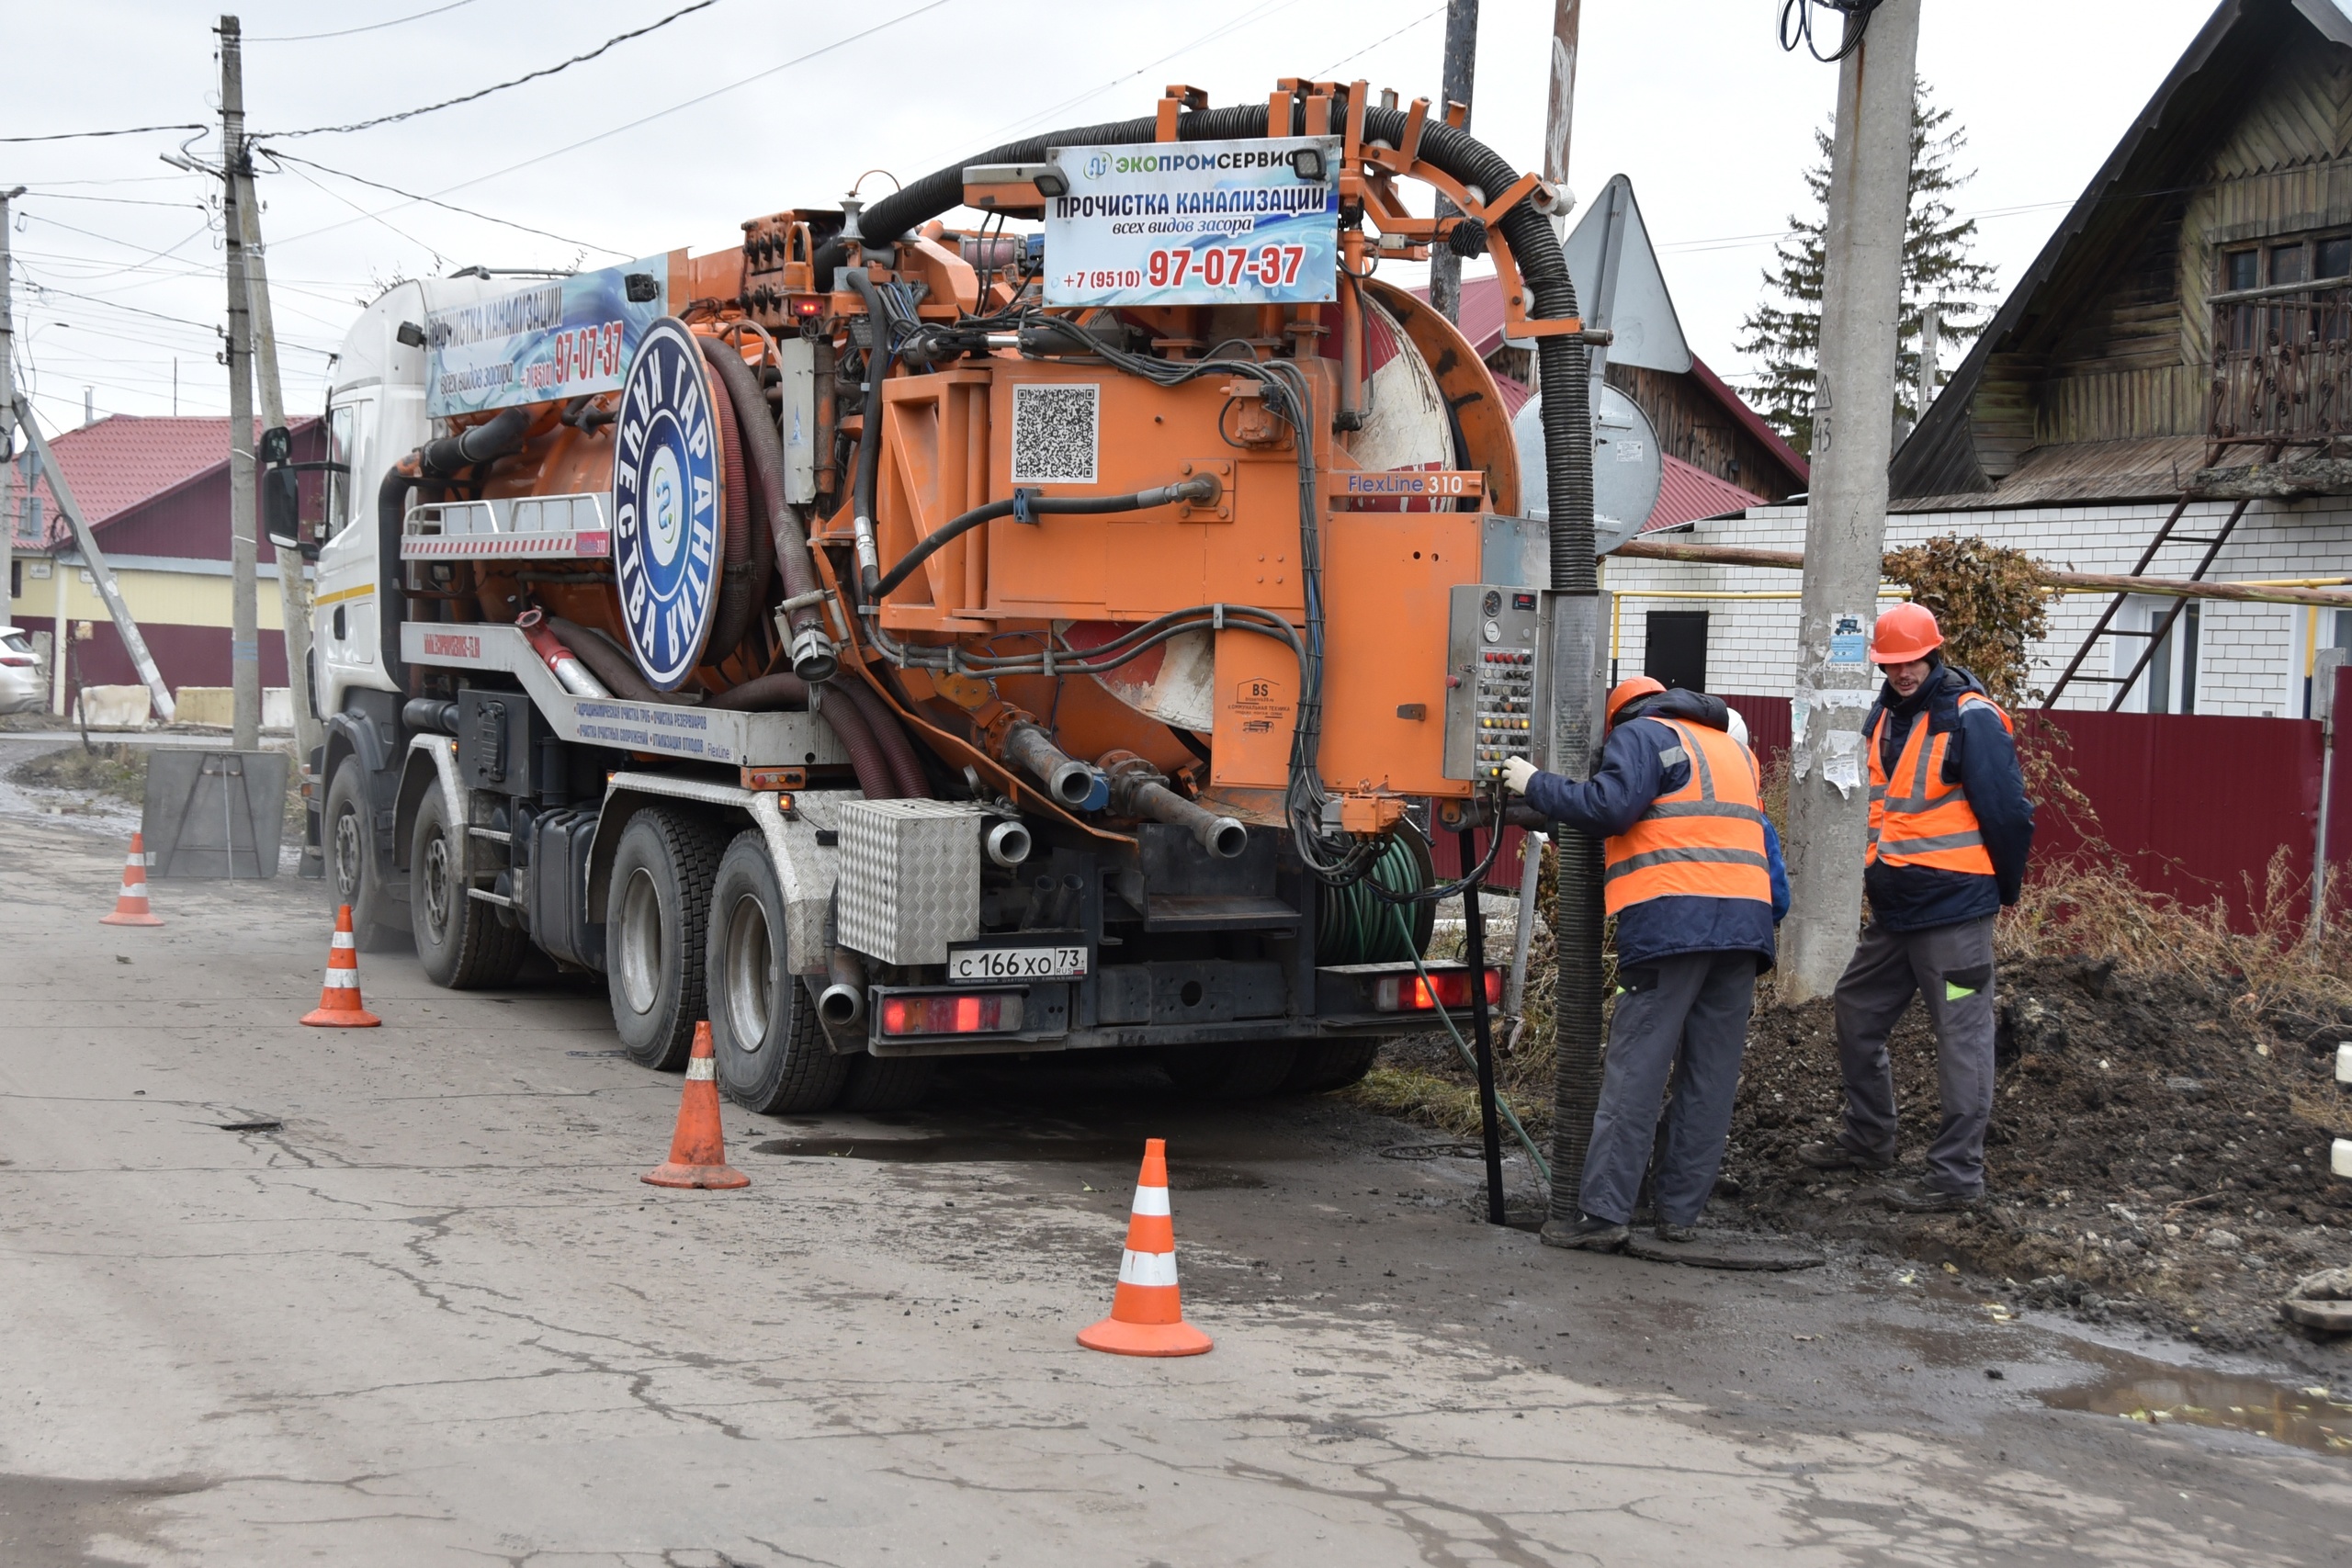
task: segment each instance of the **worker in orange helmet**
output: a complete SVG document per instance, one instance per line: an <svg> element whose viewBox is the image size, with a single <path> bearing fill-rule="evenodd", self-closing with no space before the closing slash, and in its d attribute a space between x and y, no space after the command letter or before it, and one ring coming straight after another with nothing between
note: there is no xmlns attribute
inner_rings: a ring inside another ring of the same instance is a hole
<svg viewBox="0 0 2352 1568"><path fill-rule="evenodd" d="M1993 1104L1996 1043L1993 927L1998 909L2018 898L2032 839L2035 813L2024 792L2009 720L1973 674L1944 660L1939 626L1926 606L1904 603L1879 617L1871 653L1886 681L1863 726L1871 789L1864 886L1872 916L1835 992L1834 1008L1845 1103L1844 1124L1837 1140L1801 1146L1797 1157L1818 1169L1888 1170L1897 1157L1897 1118L1887 1039L1917 992L1923 999L1937 1042L1942 1119L1927 1155L1925 1180L1883 1187L1882 1202L1900 1212L1934 1213L1973 1207L1984 1192L1984 1146Z"/></svg>
<svg viewBox="0 0 2352 1568"><path fill-rule="evenodd" d="M1616 919L1618 988L1599 1105L1580 1180L1577 1218L1546 1224L1541 1239L1556 1246L1605 1251L1623 1247L1656 1140L1670 1075L1673 1088L1652 1207L1661 1240L1689 1242L1713 1188L1725 1149L1757 976L1775 962L1775 928L1790 901L1776 834L1761 808L1756 761L1729 729L1733 716L1721 697L1667 688L1646 675L1621 682L1606 698L1607 736L1594 777L1580 784L1515 760L1506 764L1505 782L1544 815L1605 841L1604 907Z"/></svg>

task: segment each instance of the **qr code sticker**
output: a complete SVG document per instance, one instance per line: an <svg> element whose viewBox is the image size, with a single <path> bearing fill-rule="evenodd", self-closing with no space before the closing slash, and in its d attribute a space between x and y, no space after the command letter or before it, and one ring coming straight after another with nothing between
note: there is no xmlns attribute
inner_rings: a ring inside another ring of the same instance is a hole
<svg viewBox="0 0 2352 1568"><path fill-rule="evenodd" d="M1096 483L1098 479L1100 385L1016 385L1013 389L1012 481L1016 484Z"/></svg>

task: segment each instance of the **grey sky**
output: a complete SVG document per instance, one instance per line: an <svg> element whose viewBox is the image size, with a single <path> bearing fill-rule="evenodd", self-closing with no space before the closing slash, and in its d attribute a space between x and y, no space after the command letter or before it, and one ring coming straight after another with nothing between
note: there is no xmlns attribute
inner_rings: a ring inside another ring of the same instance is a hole
<svg viewBox="0 0 2352 1568"><path fill-rule="evenodd" d="M954 0L795 67L772 69L935 0L869 0L862 6L723 0L564 73L449 110L360 132L285 140L284 150L335 169L585 243L578 245L435 209L296 164L263 181L289 408L316 412L327 353L378 282L468 265L560 265L730 243L742 219L790 206L829 204L866 169L910 178L1012 136L1147 112L1165 83L1189 81L1221 104L1262 97L1279 75L1330 74L1434 96L1443 17L1434 0L1105 0L1041 7ZM1619 171L1632 175L1695 351L1726 375L1744 369L1734 345L1784 219L1806 199L1801 175L1834 100L1835 68L1781 52L1772 36L1778 0L1586 0L1571 185L1582 196ZM226 412L214 324L223 320L215 183L157 161L192 133L0 147L0 186L28 185L17 232L19 355L51 429L78 424L86 385L100 412L169 412L175 357L182 412ZM2037 249L2212 8L2206 0L1926 0L1920 72L1967 132L1977 177L1961 197L2006 288ZM261 133L345 122L451 96L552 63L678 9L690 0L354 0L246 6L248 123ZM9 8L0 83L0 136L217 118L216 5L83 0ZM1485 0L1474 129L1522 167L1539 161L1551 0ZM348 36L293 43L261 39L376 24L439 6L440 14Z"/></svg>

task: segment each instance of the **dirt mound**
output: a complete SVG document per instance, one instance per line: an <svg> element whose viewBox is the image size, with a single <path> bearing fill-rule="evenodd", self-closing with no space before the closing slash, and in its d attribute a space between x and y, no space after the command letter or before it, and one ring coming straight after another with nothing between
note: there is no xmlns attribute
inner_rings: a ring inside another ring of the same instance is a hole
<svg viewBox="0 0 2352 1568"><path fill-rule="evenodd" d="M119 743L97 743L86 750L77 743L48 751L17 764L7 775L11 782L23 786L68 791L85 795L103 795L135 804L143 800L147 749Z"/></svg>
<svg viewBox="0 0 2352 1568"><path fill-rule="evenodd" d="M2121 1315L2233 1346L2278 1337L2277 1302L2301 1274L2352 1260L2352 1186L2328 1176L2328 1143L2352 1122L2332 1083L2335 1043L2352 1038L2352 1013L2323 1017L2259 1002L2233 982L2125 974L2105 960L2030 959L2000 970L2000 1072L1987 1155L1990 1201L1977 1213L1921 1218L1891 1213L1870 1201L1874 1180L1815 1172L1794 1159L1799 1145L1835 1135L1841 1103L1828 1004L1759 1009L1754 1021L1717 1213L1743 1213L1760 1224L1870 1239L1909 1256L1956 1262L2000 1280L2007 1305L2065 1306L2095 1320ZM1903 1162L1894 1175L1915 1174L1939 1116L1932 1036L1916 1006L1890 1041L1902 1120Z"/></svg>

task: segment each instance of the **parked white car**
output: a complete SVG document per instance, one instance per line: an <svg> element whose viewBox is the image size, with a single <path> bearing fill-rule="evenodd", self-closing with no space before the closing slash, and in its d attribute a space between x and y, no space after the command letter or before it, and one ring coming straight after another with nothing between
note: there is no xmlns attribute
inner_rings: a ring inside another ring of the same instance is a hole
<svg viewBox="0 0 2352 1568"><path fill-rule="evenodd" d="M46 696L40 678L38 658L26 632L15 627L0 627L0 714L40 710L46 705Z"/></svg>

